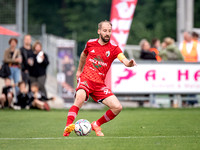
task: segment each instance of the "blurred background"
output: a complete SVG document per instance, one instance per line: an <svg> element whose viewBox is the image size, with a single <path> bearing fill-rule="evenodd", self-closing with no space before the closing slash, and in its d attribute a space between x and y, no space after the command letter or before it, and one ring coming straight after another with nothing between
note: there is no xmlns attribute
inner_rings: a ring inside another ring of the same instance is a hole
<svg viewBox="0 0 200 150"><path fill-rule="evenodd" d="M186 41L183 33L187 34L192 38L193 33L200 34L200 0L133 0L133 8L129 29L123 32L128 32L127 37L122 48L125 54L129 59L134 58L137 62L139 66L135 69L126 70L117 62L114 63L112 69L112 75L109 81L114 92L122 102L124 106L139 107L199 107L200 78L199 59L195 61L186 61L181 49L185 46L180 46L182 42ZM90 39L97 38L97 24L103 20L111 20L113 24L112 17L115 7L114 3L123 3L128 9L132 6L131 2L120 0L52 0L0 0L0 27L5 31L9 31L9 35L4 32L0 33L0 61L2 62L5 49L9 47L8 41L12 37L18 38L18 48L22 47L24 35L29 34L32 36L32 43L39 39L42 43L44 52L48 55L50 63L48 67L46 87L49 96L55 96L57 100L49 104L54 108L66 108L70 107L73 100L74 93L71 89L76 87L76 83L75 74L80 54L84 48L86 42ZM177 47L182 54L183 59L179 60L176 56L172 55L173 59L169 59L169 54L159 52L165 52L167 47L166 43L173 44ZM155 58L147 58L141 54L145 48L143 48L145 41L146 40L151 48L156 48L156 51L148 49ZM197 45L196 50L199 55L199 39L197 35ZM159 40L158 47L154 45L153 39ZM0 88L4 85L3 79L0 79ZM117 42L116 38L113 34L113 38L118 45L121 39ZM129 76L131 71L137 75ZM91 103L91 105L86 107L97 107ZM71 70L71 76L66 74ZM126 78L123 80L120 76ZM170 37L167 41L166 37ZM70 63L70 66L65 65Z"/></svg>

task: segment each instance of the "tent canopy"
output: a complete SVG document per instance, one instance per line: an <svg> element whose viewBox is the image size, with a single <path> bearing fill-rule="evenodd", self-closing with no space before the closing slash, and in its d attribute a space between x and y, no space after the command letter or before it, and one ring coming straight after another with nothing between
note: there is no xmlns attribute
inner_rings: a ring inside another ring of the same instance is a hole
<svg viewBox="0 0 200 150"><path fill-rule="evenodd" d="M20 34L11 30L8 29L1 26L0 27L0 35L4 35L15 36L19 36Z"/></svg>

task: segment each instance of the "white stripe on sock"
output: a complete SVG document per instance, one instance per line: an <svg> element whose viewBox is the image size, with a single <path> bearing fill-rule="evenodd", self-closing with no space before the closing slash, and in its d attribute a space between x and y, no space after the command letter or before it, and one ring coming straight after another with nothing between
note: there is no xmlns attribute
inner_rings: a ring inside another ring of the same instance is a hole
<svg viewBox="0 0 200 150"><path fill-rule="evenodd" d="M107 122L111 120L110 119L106 114L105 112L104 116Z"/></svg>
<svg viewBox="0 0 200 150"><path fill-rule="evenodd" d="M76 118L77 114L74 112L68 112L68 116L74 116L72 117Z"/></svg>

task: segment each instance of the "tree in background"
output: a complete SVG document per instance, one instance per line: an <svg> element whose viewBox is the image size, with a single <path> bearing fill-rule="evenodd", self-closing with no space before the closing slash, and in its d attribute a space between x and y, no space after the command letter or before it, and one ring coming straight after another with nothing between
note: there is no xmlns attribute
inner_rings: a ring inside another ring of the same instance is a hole
<svg viewBox="0 0 200 150"><path fill-rule="evenodd" d="M174 0L158 0L160 1L154 0L139 0L137 5L136 8L130 32L128 42L128 44L138 44L141 39L144 38L149 39L147 40L151 41L151 39L156 37L157 38L162 39L167 36L169 36L175 39L176 37L176 1Z"/></svg>
<svg viewBox="0 0 200 150"><path fill-rule="evenodd" d="M64 0L65 7L61 9L59 13L63 16L64 26L64 27L68 29L69 33L75 33L76 37L74 38L78 41L79 45L78 44L79 54L80 54L83 49L86 42L88 40L91 38L97 38L97 23L103 20L109 20L110 12L111 1L109 0ZM70 38L72 34L69 34L65 36Z"/></svg>
<svg viewBox="0 0 200 150"><path fill-rule="evenodd" d="M14 24L16 20L15 19L15 12L16 14L15 9L15 1L11 0L0 0L0 24Z"/></svg>
<svg viewBox="0 0 200 150"><path fill-rule="evenodd" d="M85 44L89 38L97 38L97 23L103 20L109 20L110 16L111 0L50 0L46 1L36 0L29 0L29 26L36 24L41 24L45 23L47 27L47 33L49 33L68 38L75 38L78 43L78 49L79 55L83 49ZM153 38L158 38L162 40L165 37L169 36L176 39L176 0L138 0L129 36L128 40L128 44L138 44L141 39L144 38L148 39L149 41ZM195 1L195 11L194 20L195 20L194 27L200 27L200 12L199 14L200 6L200 1Z"/></svg>

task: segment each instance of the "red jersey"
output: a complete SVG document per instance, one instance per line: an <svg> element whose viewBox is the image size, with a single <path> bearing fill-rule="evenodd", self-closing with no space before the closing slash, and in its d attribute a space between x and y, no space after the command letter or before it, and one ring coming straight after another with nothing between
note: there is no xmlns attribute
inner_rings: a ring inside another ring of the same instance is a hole
<svg viewBox="0 0 200 150"><path fill-rule="evenodd" d="M98 42L98 39L92 39L88 41L84 50L84 52L87 56L85 65L84 66L83 71L81 75L94 82L103 83L104 83L106 75L113 61L117 58L118 54L122 53L122 50L116 45L114 45L109 42L108 43L104 45L100 45Z"/></svg>

